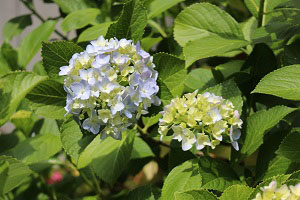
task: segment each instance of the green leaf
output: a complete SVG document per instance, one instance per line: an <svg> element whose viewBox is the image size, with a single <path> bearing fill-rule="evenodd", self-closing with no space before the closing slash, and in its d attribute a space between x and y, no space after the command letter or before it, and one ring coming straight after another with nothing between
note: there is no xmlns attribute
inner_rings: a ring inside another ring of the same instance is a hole
<svg viewBox="0 0 300 200"><path fill-rule="evenodd" d="M299 79L300 73L300 65L292 65L290 66L284 67L274 71L268 74L260 81L256 87L252 92L253 93L258 93L269 94L287 99L292 100L300 100L300 83Z"/></svg>
<svg viewBox="0 0 300 200"><path fill-rule="evenodd" d="M235 109L239 111L240 115L242 111L243 101L241 96L241 92L235 82L231 79L229 80L224 82L213 87L208 88L202 92L209 92L213 93L218 96L222 96L223 98L228 100L232 102L234 106Z"/></svg>
<svg viewBox="0 0 300 200"><path fill-rule="evenodd" d="M189 190L191 191L180 192L176 192L175 195L175 200L218 200L218 198L212 193L206 190Z"/></svg>
<svg viewBox="0 0 300 200"><path fill-rule="evenodd" d="M82 28L95 21L97 16L100 14L100 10L96 8L88 8L86 9L80 10L70 13L62 22L61 27L64 32L69 32L69 31L78 29Z"/></svg>
<svg viewBox="0 0 300 200"><path fill-rule="evenodd" d="M26 68L26 66L41 47L43 41L47 41L50 37L52 33L55 29L56 21L49 20L39 26L31 32L24 37L19 47L18 54L18 62L21 67Z"/></svg>
<svg viewBox="0 0 300 200"><path fill-rule="evenodd" d="M242 182L238 180L238 177L234 170L226 163L222 161L216 160L209 157L205 157L200 159L199 160L199 170L200 174L202 177L202 188L206 189L210 189L219 191L223 191L228 187L232 185L239 184Z"/></svg>
<svg viewBox="0 0 300 200"><path fill-rule="evenodd" d="M27 136L30 134L31 134L32 129L36 120L37 120L37 116L34 116L32 112L30 111L23 110L19 110L11 116L11 121L16 127L16 128L20 130Z"/></svg>
<svg viewBox="0 0 300 200"><path fill-rule="evenodd" d="M153 157L155 156L148 144L143 140L139 137L136 137L133 144L133 148L132 151L130 160L131 159L139 159L149 157Z"/></svg>
<svg viewBox="0 0 300 200"><path fill-rule="evenodd" d="M42 116L49 118L59 119L63 119L66 112L64 108L66 104L66 93L63 88L62 84L52 80L48 80L41 82L28 93L26 97L30 102L30 104L33 110L35 110L35 113Z"/></svg>
<svg viewBox="0 0 300 200"><path fill-rule="evenodd" d="M158 123L159 119L163 116L160 114L156 114L156 115L149 117L142 117L142 122L143 120L144 127L147 127L144 129L147 129L157 123Z"/></svg>
<svg viewBox="0 0 300 200"><path fill-rule="evenodd" d="M84 136L81 131L79 125L71 118L70 118L65 122L64 122L61 128L61 139L62 145L67 154L71 157L73 162L77 165L80 154L84 149L91 141L93 137L89 136L85 137L82 136Z"/></svg>
<svg viewBox="0 0 300 200"><path fill-rule="evenodd" d="M60 67L64 66L69 65L69 60L72 58L73 54L78 53L84 51L82 48L74 43L65 41L58 41L60 42L43 43L42 50L43 63L45 68L45 69L50 77L54 78L58 78L59 76Z"/></svg>
<svg viewBox="0 0 300 200"><path fill-rule="evenodd" d="M10 73L5 75L0 78L0 98L1 102L0 111L0 125L4 124L16 110L23 98L38 84L42 81L47 79L47 77L45 76L41 76L28 72L13 72L15 73Z"/></svg>
<svg viewBox="0 0 300 200"><path fill-rule="evenodd" d="M162 199L167 200L171 200L175 199L175 192L181 192L189 190L195 190L200 188L202 184L202 178L200 174L199 173L199 167L197 161L197 159L193 159L187 161L180 165L174 168L168 175L164 183L162 190Z"/></svg>
<svg viewBox="0 0 300 200"><path fill-rule="evenodd" d="M300 137L300 133L298 132L292 132L286 137L279 147L279 149L275 152L279 155L289 159L294 162L295 162L299 163L300 161L299 155L300 151L300 143L299 145Z"/></svg>
<svg viewBox="0 0 300 200"><path fill-rule="evenodd" d="M12 40L13 37L17 36L22 33L24 29L28 26L32 24L31 16L30 14L28 15L23 15L10 19L4 26L2 31L2 35L4 40L8 40L8 41Z"/></svg>
<svg viewBox="0 0 300 200"><path fill-rule="evenodd" d="M148 17L149 19L157 16L165 11L181 2L185 1L183 0L165 0L163 1L159 0L155 0L151 2L149 6L150 7L150 11L148 15Z"/></svg>
<svg viewBox="0 0 300 200"><path fill-rule="evenodd" d="M53 0L62 10L65 13L69 13L83 9L89 8L92 7L96 7L96 5L93 1L89 0Z"/></svg>
<svg viewBox="0 0 300 200"><path fill-rule="evenodd" d="M60 151L62 146L61 147L61 142L59 136L52 134L41 134L43 135L38 135L32 138L29 138L20 143L6 153L8 155L10 155L18 159L27 164L31 164L46 160Z"/></svg>
<svg viewBox="0 0 300 200"><path fill-rule="evenodd" d="M90 164L93 170L97 175L101 179L109 183L114 183L125 168L130 160L131 155L133 147L134 140L136 132L136 130L129 130L122 133L123 137L121 141L120 140L116 140L111 137L109 137L103 140L100 140L100 135L94 138L94 139L84 150L80 155L78 162L78 168L83 168Z"/></svg>
<svg viewBox="0 0 300 200"><path fill-rule="evenodd" d="M19 186L21 184L27 179L23 178L28 176L33 172L25 164L11 157L3 155L4 156L0 156L0 195L4 194Z"/></svg>
<svg viewBox="0 0 300 200"><path fill-rule="evenodd" d="M231 200L235 199L244 200L248 200L249 195L250 196L254 189L246 186L244 185L235 185L228 187L223 193L219 199L222 200Z"/></svg>
<svg viewBox="0 0 300 200"><path fill-rule="evenodd" d="M274 126L282 119L287 115L292 112L296 110L295 108L292 108L284 106L276 106L267 110L262 110L255 113L248 117L246 124L247 124L245 140L241 150L241 153L246 155L250 155L255 152L258 147L263 143L263 139L265 132L266 132Z"/></svg>
<svg viewBox="0 0 300 200"><path fill-rule="evenodd" d="M217 36L218 35L206 35L208 36L204 36L200 39L187 42L183 49L184 54L186 59L186 67L189 67L191 64L200 59L216 56L224 56L224 54L237 50L249 44L249 42L244 40L238 39L229 39Z"/></svg>
<svg viewBox="0 0 300 200"><path fill-rule="evenodd" d="M165 84L170 91L174 97L179 96L181 96L182 93L184 88L184 82L186 78L187 72L184 65L184 61L172 55L164 53L159 53L154 55L153 63L154 62L156 66L157 67L155 68L158 72L158 79Z"/></svg>
<svg viewBox="0 0 300 200"><path fill-rule="evenodd" d="M148 185L146 186L139 187L131 191L125 199L132 200L155 200L155 197L152 191L152 190L151 186Z"/></svg>
<svg viewBox="0 0 300 200"><path fill-rule="evenodd" d="M188 92L192 92L196 90L197 89L199 89L200 92L204 90L209 87L216 85L216 81L215 80L212 72L211 69L199 68L191 71L187 76L187 77L185 81L185 85L186 89Z"/></svg>
<svg viewBox="0 0 300 200"><path fill-rule="evenodd" d="M125 38L127 39L131 39L135 42L139 41L142 37L144 32L144 28L146 27L147 23L147 13L142 0L130 0L125 3L121 14L118 20L113 24L109 27L106 36L106 38L111 38L115 37L119 39Z"/></svg>
<svg viewBox="0 0 300 200"><path fill-rule="evenodd" d="M247 7L254 17L255 16L257 18L258 18L258 14L260 7L260 0L244 0L245 3Z"/></svg>
<svg viewBox="0 0 300 200"><path fill-rule="evenodd" d="M232 75L233 74L237 72L240 72L241 69L243 64L244 64L244 61L240 60L232 60L234 61L230 61L224 64L218 65L215 69L220 71L224 77L226 79Z"/></svg>
<svg viewBox="0 0 300 200"><path fill-rule="evenodd" d="M279 175L292 173L297 170L300 170L300 165L299 163L295 163L289 159L281 156L277 156L273 159L272 159L268 166L268 167L265 172L261 178L261 180L263 180L274 177Z"/></svg>
<svg viewBox="0 0 300 200"><path fill-rule="evenodd" d="M161 41L162 41L162 37L150 38L152 37L146 37L141 40L141 44L142 48L146 51L149 51L153 46L157 44Z"/></svg>
<svg viewBox="0 0 300 200"><path fill-rule="evenodd" d="M285 66L297 64L300 64L300 40L298 40L293 43L289 45L284 47L283 58L283 63Z"/></svg>
<svg viewBox="0 0 300 200"><path fill-rule="evenodd" d="M34 64L32 72L33 72L39 75L43 76L47 76L47 72L45 70L42 62L40 61L38 61L38 62Z"/></svg>
<svg viewBox="0 0 300 200"><path fill-rule="evenodd" d="M112 23L113 22L105 22L107 23L98 24L86 29L80 34L78 39L77 42L89 41L97 39L99 36L104 35L102 36L106 35L108 28Z"/></svg>
<svg viewBox="0 0 300 200"><path fill-rule="evenodd" d="M6 151L14 147L20 142L26 139L26 136L21 132L23 131L18 130L14 130L12 133L8 134L1 134L0 137L0 154L1 154Z"/></svg>
<svg viewBox="0 0 300 200"><path fill-rule="evenodd" d="M3 75L8 73L11 72L12 69L11 68L5 57L4 57L2 53L1 48L0 49L0 77L3 76Z"/></svg>
<svg viewBox="0 0 300 200"><path fill-rule="evenodd" d="M10 69L14 70L18 70L21 68L18 65L17 61L18 59L18 52L8 43L4 42L1 47L1 52L3 57L6 61L10 68Z"/></svg>
<svg viewBox="0 0 300 200"><path fill-rule="evenodd" d="M161 107L162 106L164 106L170 103L170 101L174 98L172 94L166 85L166 84L160 81L157 81L159 87L158 96L160 99L162 103Z"/></svg>
<svg viewBox="0 0 300 200"><path fill-rule="evenodd" d="M238 23L226 12L218 7L208 3L198 3L191 6L185 9L176 17L174 31L174 36L176 41L183 47L190 41L202 41L199 39L205 40L209 37L206 36L218 36L223 38L234 39L243 39L243 34L240 28ZM234 42L234 40L226 44L228 45Z"/></svg>

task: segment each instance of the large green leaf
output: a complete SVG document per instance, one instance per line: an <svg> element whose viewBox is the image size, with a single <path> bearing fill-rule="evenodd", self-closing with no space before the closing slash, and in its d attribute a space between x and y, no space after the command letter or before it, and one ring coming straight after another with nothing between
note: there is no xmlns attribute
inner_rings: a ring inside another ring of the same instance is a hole
<svg viewBox="0 0 300 200"><path fill-rule="evenodd" d="M11 157L3 155L4 156L0 156L0 195L4 194L10 191L24 182L26 179L25 177L29 176L32 172L25 164Z"/></svg>
<svg viewBox="0 0 300 200"><path fill-rule="evenodd" d="M96 7L96 5L94 1L90 0L53 0L62 10L65 13L69 13L83 9L89 8L92 7Z"/></svg>
<svg viewBox="0 0 300 200"><path fill-rule="evenodd" d="M239 39L229 39L215 35L205 35L200 39L194 40L187 42L183 49L184 54L186 59L186 67L188 67L194 62L200 59L216 56L223 56L227 53L232 51L237 50L249 44L249 42L245 40Z"/></svg>
<svg viewBox="0 0 300 200"><path fill-rule="evenodd" d="M199 159L199 171L202 178L202 187L200 188L210 189L219 191L223 191L227 188L232 185L239 184L241 184L241 181L239 181L238 177L234 170L230 167L230 165L222 161L216 160L209 157L206 157Z"/></svg>
<svg viewBox="0 0 300 200"><path fill-rule="evenodd" d="M48 78L45 76L41 76L28 72L13 72L15 73L11 73L7 74L0 78L0 98L1 102L0 109L0 125L4 124L16 110L23 98L38 84L42 81L46 80Z"/></svg>
<svg viewBox="0 0 300 200"><path fill-rule="evenodd" d="M20 143L6 153L8 155L10 155L18 159L27 164L31 164L46 160L60 151L62 146L61 145L60 137L57 135L50 133L52 134L44 134L38 135L32 138L29 138Z"/></svg>
<svg viewBox="0 0 300 200"><path fill-rule="evenodd" d="M105 22L107 23L98 24L86 29L80 34L77 42L89 41L97 39L99 36L104 35L102 36L106 35L108 28L112 23L110 22Z"/></svg>
<svg viewBox="0 0 300 200"><path fill-rule="evenodd" d="M214 95L222 96L223 98L228 100L232 102L234 106L235 109L239 111L240 115L242 111L243 101L241 96L241 92L238 87L236 83L231 79L229 80L224 82L213 87L208 88L202 92L210 92L216 94Z"/></svg>
<svg viewBox="0 0 300 200"><path fill-rule="evenodd" d="M175 200L218 200L217 196L216 196L212 193L206 190L189 190L191 191L180 192L176 192L175 195Z"/></svg>
<svg viewBox="0 0 300 200"><path fill-rule="evenodd" d="M72 58L73 54L78 53L84 51L82 48L74 43L65 41L57 41L59 42L44 43L43 42L42 51L43 62L45 69L50 77L57 78L60 70L59 68L63 66L69 65L69 60Z"/></svg>
<svg viewBox="0 0 300 200"><path fill-rule="evenodd" d="M130 160L131 159L139 159L147 157L151 157L155 156L148 144L143 140L139 137L136 137L133 144L133 148L132 151Z"/></svg>
<svg viewBox="0 0 300 200"><path fill-rule="evenodd" d="M238 23L226 12L218 7L208 3L198 3L191 6L185 9L176 17L174 31L174 36L177 42L182 46L184 46L190 41L198 40L204 37L207 39L207 36L213 35L217 35L223 38L239 39L243 39L243 35Z"/></svg>
<svg viewBox="0 0 300 200"><path fill-rule="evenodd" d="M203 68L199 68L192 70L187 76L187 77L185 81L185 85L186 89L188 92L192 92L197 89L201 92L202 91L209 87L216 85L216 82L213 75L212 70Z"/></svg>
<svg viewBox="0 0 300 200"><path fill-rule="evenodd" d="M22 15L20 16L19 16L9 20L4 26L2 31L2 35L4 39L9 41L14 37L18 35L28 26L32 24L31 15Z"/></svg>
<svg viewBox="0 0 300 200"><path fill-rule="evenodd" d="M236 199L243 200L248 200L248 198L253 191L255 189L246 186L244 185L235 185L228 187L223 193L219 199L222 200L232 200Z"/></svg>
<svg viewBox="0 0 300 200"><path fill-rule="evenodd" d="M265 133L274 126L282 119L287 115L292 112L296 110L295 108L292 108L284 106L276 106L268 110L262 110L257 112L253 114L247 119L246 124L247 124L245 140L241 150L241 153L246 155L250 155L256 151L259 146L263 143L263 138Z"/></svg>
<svg viewBox="0 0 300 200"><path fill-rule="evenodd" d="M254 17L255 16L257 19L259 16L258 12L259 14L260 4L260 0L244 0L245 3L247 7Z"/></svg>
<svg viewBox="0 0 300 200"><path fill-rule="evenodd" d="M156 70L158 71L158 79L165 84L170 91L171 93L174 97L179 96L181 96L182 93L184 88L184 83L186 78L187 72L184 65L184 61L172 55L164 53L159 53L154 55L154 59L153 62L154 62L156 66Z"/></svg>
<svg viewBox="0 0 300 200"><path fill-rule="evenodd" d="M52 33L55 29L56 21L49 20L39 26L31 32L24 37L19 47L18 54L18 62L21 67L26 68L26 66L41 47L43 41L47 41L50 37Z"/></svg>
<svg viewBox="0 0 300 200"><path fill-rule="evenodd" d="M149 6L150 7L150 11L148 15L149 18L152 18L157 16L165 11L181 2L186 1L184 0L165 0L163 1L159 0L155 0L151 2Z"/></svg>
<svg viewBox="0 0 300 200"><path fill-rule="evenodd" d="M145 26L146 28L147 22L147 12L145 8L144 9L143 1L141 0L130 0L125 3L122 11L121 15L117 21L109 27L106 36L106 38L111 38L115 37L119 39L125 38L134 40L136 42L142 38L144 31Z"/></svg>
<svg viewBox="0 0 300 200"><path fill-rule="evenodd" d="M29 92L26 97L30 102L31 106L35 112L36 114L49 118L59 119L63 119L66 112L64 108L66 104L66 93L63 88L62 84L52 80L47 80L40 83Z"/></svg>
<svg viewBox="0 0 300 200"><path fill-rule="evenodd" d="M84 150L85 147L89 144L93 137L89 136L85 137L83 137L83 135L78 124L71 118L70 118L65 122L64 122L61 128L61 139L62 145L67 154L71 157L73 162L77 165L80 153Z"/></svg>
<svg viewBox="0 0 300 200"><path fill-rule="evenodd" d="M109 183L114 183L125 168L130 160L131 155L133 147L134 140L136 132L136 130L129 130L123 133L122 132L123 136L122 140L116 140L111 137L109 137L103 140L100 140L100 135L94 138L94 139L84 150L80 155L78 162L78 167L81 168L85 167L90 164L93 170L97 175L101 179Z"/></svg>
<svg viewBox="0 0 300 200"><path fill-rule="evenodd" d="M164 184L162 190L162 199L167 200L171 200L175 199L175 192L181 192L189 190L195 190L200 188L202 184L202 178L200 174L199 173L199 167L197 161L197 159L192 159L194 160L189 160L178 166L173 169L169 174L164 182Z"/></svg>
<svg viewBox="0 0 300 200"><path fill-rule="evenodd" d="M300 142L299 144L300 138L300 133L298 132L292 132L287 136L279 147L279 148L276 153L279 155L280 155L291 160L291 161L299 163L300 161L299 155L300 151Z"/></svg>
<svg viewBox="0 0 300 200"><path fill-rule="evenodd" d="M290 66L284 67L274 71L265 76L258 84L254 90L253 89L252 93L258 93L269 94L287 99L292 100L300 100L300 78L299 80L300 72L300 65L292 65Z"/></svg>
<svg viewBox="0 0 300 200"><path fill-rule="evenodd" d="M79 10L71 13L65 18L64 19L61 24L61 27L64 32L69 32L69 31L82 28L95 21L97 16L100 14L100 10L95 8L86 8L88 9Z"/></svg>

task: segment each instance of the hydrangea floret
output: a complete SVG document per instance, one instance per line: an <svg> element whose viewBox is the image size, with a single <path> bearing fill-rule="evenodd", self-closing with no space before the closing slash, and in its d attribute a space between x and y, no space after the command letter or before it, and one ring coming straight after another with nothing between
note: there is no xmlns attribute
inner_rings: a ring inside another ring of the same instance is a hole
<svg viewBox="0 0 300 200"><path fill-rule="evenodd" d="M153 62L153 57L148 53L141 49L139 41L136 45L130 40L112 38L108 40L101 36L96 40L91 42L86 48L84 52L74 54L70 60L69 65L60 67L59 76L65 76L64 83L64 87L67 94L66 109L67 113L79 116L82 122L82 128L96 134L101 133L101 139L109 135L117 139L121 139L122 132L142 115L147 113L147 109L153 104L160 105L160 100L156 95L159 89L156 80L157 80L158 72L154 70L155 66Z"/></svg>
<svg viewBox="0 0 300 200"><path fill-rule="evenodd" d="M209 146L214 149L223 139L223 136L228 136L234 148L238 151L239 147L237 141L240 137L241 133L240 129L243 123L237 110L235 110L232 102L224 99L223 98L212 93L206 92L203 94L198 94L198 89L192 93L189 93L180 98L179 97L171 100L170 104L166 105L162 114L162 118L159 123L159 132L161 135L161 139L165 136L171 128L173 132L172 138L182 143L182 150L186 151L190 149L195 145L197 150L202 150L205 146Z"/></svg>
<svg viewBox="0 0 300 200"><path fill-rule="evenodd" d="M294 186L292 185L288 186L285 184L280 187L277 186L277 182L276 181L272 181L268 186L262 187L260 188L262 192L263 193L257 193L256 197L252 200L299 200L300 198L300 183L299 183Z"/></svg>

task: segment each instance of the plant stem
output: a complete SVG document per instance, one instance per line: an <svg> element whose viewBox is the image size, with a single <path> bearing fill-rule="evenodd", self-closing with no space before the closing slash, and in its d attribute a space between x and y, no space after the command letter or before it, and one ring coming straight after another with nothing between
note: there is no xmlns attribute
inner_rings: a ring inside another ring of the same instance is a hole
<svg viewBox="0 0 300 200"><path fill-rule="evenodd" d="M102 196L102 192L97 179L95 174L92 170L90 166L89 168L92 174L92 176L96 186L96 190L100 198Z"/></svg>
<svg viewBox="0 0 300 200"><path fill-rule="evenodd" d="M26 9L29 9L32 13L32 14L36 16L40 21L44 23L46 20L30 6L29 6L27 2L23 0L20 1L28 8ZM55 28L54 32L58 35L65 40L68 40L68 38L66 37L61 33L57 30Z"/></svg>
<svg viewBox="0 0 300 200"><path fill-rule="evenodd" d="M260 4L258 16L258 27L262 27L264 25L263 21L264 15L264 11L265 7L264 9L265 4L265 0L260 0Z"/></svg>

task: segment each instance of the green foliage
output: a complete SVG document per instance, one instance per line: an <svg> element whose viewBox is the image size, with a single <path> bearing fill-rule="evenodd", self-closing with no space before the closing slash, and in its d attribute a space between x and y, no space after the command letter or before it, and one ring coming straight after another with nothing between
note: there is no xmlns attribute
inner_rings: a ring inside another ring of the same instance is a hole
<svg viewBox="0 0 300 200"><path fill-rule="evenodd" d="M212 193L206 190L189 190L191 191L180 192L176 192L175 195L175 199L177 200L181 199L179 200L217 200L218 198Z"/></svg>
<svg viewBox="0 0 300 200"><path fill-rule="evenodd" d="M57 21L51 21L51 20L44 23L38 27L33 31L27 35L25 37L22 41L19 48L18 52L18 62L21 67L26 68L28 64L33 57L38 51L41 47L41 42L47 41L50 37L55 28L56 22Z"/></svg>
<svg viewBox="0 0 300 200"><path fill-rule="evenodd" d="M250 195L253 191L255 189L246 186L244 185L234 185L229 187L223 192L223 193L220 198L220 200L230 200L234 199L247 200Z"/></svg>
<svg viewBox="0 0 300 200"><path fill-rule="evenodd" d="M292 132L287 136L279 147L279 148L276 153L279 155L289 159L294 162L295 162L299 163L300 161L299 157L298 157L300 149L299 142L298 143L300 136L299 132Z"/></svg>
<svg viewBox="0 0 300 200"><path fill-rule="evenodd" d="M17 36L22 33L22 32L26 27L31 25L32 24L31 15L23 15L19 16L9 20L5 25L3 28L2 33L4 39L10 41L13 37Z"/></svg>
<svg viewBox="0 0 300 200"><path fill-rule="evenodd" d="M111 22L105 22L107 23L98 24L93 26L89 28L88 28L80 34L78 39L77 42L80 42L93 40L97 39L100 35L106 35L106 33L108 29L111 24Z"/></svg>
<svg viewBox="0 0 300 200"><path fill-rule="evenodd" d="M97 16L100 14L98 9L94 8L89 8L87 9L80 10L70 13L62 22L61 27L64 32L69 32L69 31L82 28L93 22L95 22Z"/></svg>

